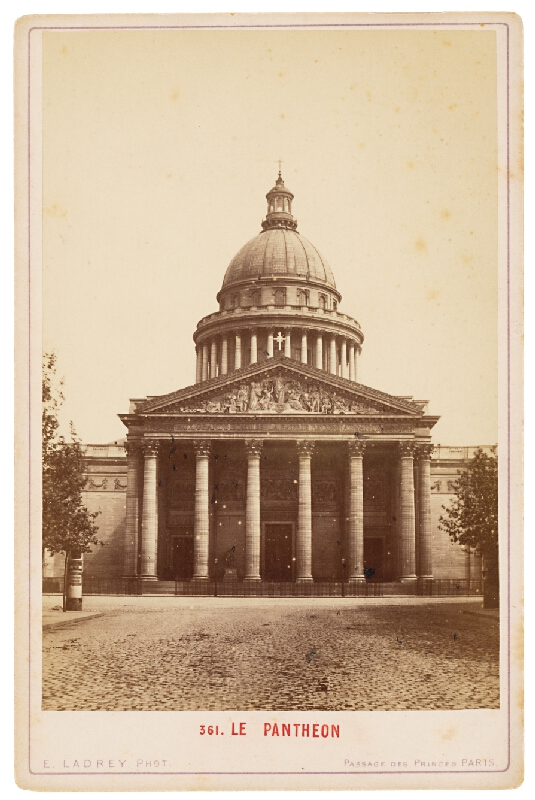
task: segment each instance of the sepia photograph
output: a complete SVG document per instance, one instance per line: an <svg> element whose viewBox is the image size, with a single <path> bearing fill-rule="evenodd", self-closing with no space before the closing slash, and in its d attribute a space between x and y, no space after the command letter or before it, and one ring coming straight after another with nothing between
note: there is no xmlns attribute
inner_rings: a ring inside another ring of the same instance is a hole
<svg viewBox="0 0 535 800"><path fill-rule="evenodd" d="M41 789L52 776L76 782L50 785L82 788L77 776L212 774L199 765L214 750L214 768L248 737L231 773L309 774L337 775L338 782L316 788L352 788L350 774L380 774L403 789L403 775L451 775L454 785L499 788L519 780L520 750L511 773L511 563L521 552L521 528L511 529L511 463L519 465L510 383L521 379L511 362L511 303L512 245L502 234L512 218L508 166L517 158L509 137L509 29L522 36L516 15L463 16L407 15L399 22L312 13L302 17L175 18L40 17L26 22L23 55L29 66L28 172L30 251L28 317L35 489L28 543L32 666L29 707L39 730L30 771ZM183 738L184 756L169 758L158 737L163 718L145 712L164 712ZM70 712L83 712L85 746L59 732ZM413 738L401 735L407 712L422 712ZM473 731L485 729L488 745L472 748ZM363 745L360 711L375 731ZM215 778L210 788L242 788ZM287 751L275 770L273 750ZM288 780L279 788L312 788ZM145 746L137 758L130 736Z"/></svg>

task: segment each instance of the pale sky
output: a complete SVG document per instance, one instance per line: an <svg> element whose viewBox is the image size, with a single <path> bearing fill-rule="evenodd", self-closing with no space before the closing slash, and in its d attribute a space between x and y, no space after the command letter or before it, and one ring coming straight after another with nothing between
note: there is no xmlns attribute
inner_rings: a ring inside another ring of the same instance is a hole
<svg viewBox="0 0 535 800"><path fill-rule="evenodd" d="M497 441L497 230L496 43L493 31L346 31L328 31L141 31L44 32L43 37L43 180L44 346L57 352L59 373L65 376L65 411L85 443L104 443L126 434L117 414L128 410L128 398L162 394L191 385L195 375L194 329L199 318L218 309L215 298L230 259L258 231L265 212L265 193L273 186L280 156L285 183L295 195L293 210L300 231L327 258L343 297L339 310L359 320L365 336L359 382L390 393L430 400L429 412L442 417L432 433L435 444L491 444Z"/></svg>

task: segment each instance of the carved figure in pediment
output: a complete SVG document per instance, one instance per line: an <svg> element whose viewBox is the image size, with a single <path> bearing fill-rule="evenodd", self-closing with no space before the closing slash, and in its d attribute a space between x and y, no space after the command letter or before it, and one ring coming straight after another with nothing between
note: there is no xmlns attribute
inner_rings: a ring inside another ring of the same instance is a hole
<svg viewBox="0 0 535 800"><path fill-rule="evenodd" d="M254 411L258 409L259 403L259 399L261 395L261 383L256 382L252 382L250 387L249 404L249 411Z"/></svg>
<svg viewBox="0 0 535 800"><path fill-rule="evenodd" d="M249 387L245 384L241 384L238 390L236 401L236 406L238 411L243 412L248 411L249 399Z"/></svg>
<svg viewBox="0 0 535 800"><path fill-rule="evenodd" d="M259 401L259 408L262 410L269 410L273 403L273 399L272 390L268 382L264 382L262 387L261 394Z"/></svg>
<svg viewBox="0 0 535 800"><path fill-rule="evenodd" d="M278 405L283 404L285 399L285 382L280 376L276 376L274 383L274 388L275 398Z"/></svg>

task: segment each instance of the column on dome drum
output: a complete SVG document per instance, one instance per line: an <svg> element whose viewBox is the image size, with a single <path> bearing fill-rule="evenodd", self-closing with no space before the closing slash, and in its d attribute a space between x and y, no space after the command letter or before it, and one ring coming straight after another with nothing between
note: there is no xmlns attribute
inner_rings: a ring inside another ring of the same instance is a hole
<svg viewBox="0 0 535 800"><path fill-rule="evenodd" d="M223 336L221 343L221 356L220 375L226 375L228 371L228 340L226 336Z"/></svg>
<svg viewBox="0 0 535 800"><path fill-rule="evenodd" d="M307 331L303 330L301 338L301 363L307 363L307 346L308 348L307 339Z"/></svg>
<svg viewBox="0 0 535 800"><path fill-rule="evenodd" d="M321 369L323 368L323 341L322 334L320 333L316 336L315 363L316 368Z"/></svg>
<svg viewBox="0 0 535 800"><path fill-rule="evenodd" d="M201 382L202 378L202 347L199 345L197 345L196 352L196 383Z"/></svg>
<svg viewBox="0 0 535 800"><path fill-rule="evenodd" d="M354 342L351 341L349 345L349 379L355 382L355 347Z"/></svg>
<svg viewBox="0 0 535 800"><path fill-rule="evenodd" d="M340 357L341 364L340 377L347 378L347 343L344 337L341 342Z"/></svg>
<svg viewBox="0 0 535 800"><path fill-rule="evenodd" d="M235 361L234 366L235 370L241 369L241 334L236 332L235 337Z"/></svg>
<svg viewBox="0 0 535 800"><path fill-rule="evenodd" d="M210 377L213 378L217 377L217 340L213 338L211 345L210 370Z"/></svg>
<svg viewBox="0 0 535 800"><path fill-rule="evenodd" d="M329 369L330 374L337 375L337 355L336 338L333 334L330 339Z"/></svg>
<svg viewBox="0 0 535 800"><path fill-rule="evenodd" d="M255 329L251 330L250 353L250 363L252 364L257 363L258 358L257 353L257 333Z"/></svg>
<svg viewBox="0 0 535 800"><path fill-rule="evenodd" d="M289 329L288 329L285 334L284 349L284 353L285 357L291 358L291 333Z"/></svg>
<svg viewBox="0 0 535 800"><path fill-rule="evenodd" d="M202 381L206 381L208 378L208 344L203 342L202 349Z"/></svg>

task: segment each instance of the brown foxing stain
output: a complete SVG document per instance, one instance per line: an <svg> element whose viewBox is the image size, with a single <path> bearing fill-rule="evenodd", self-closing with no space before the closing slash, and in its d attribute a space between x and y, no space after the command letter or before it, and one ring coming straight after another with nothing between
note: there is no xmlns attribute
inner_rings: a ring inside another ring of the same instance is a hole
<svg viewBox="0 0 535 800"><path fill-rule="evenodd" d="M451 214L451 212L447 209L443 209L441 212L441 218L444 220L446 220L450 218Z"/></svg>
<svg viewBox="0 0 535 800"><path fill-rule="evenodd" d="M428 291L427 296L427 300L431 300L429 301L435 300L440 296L441 292L441 290L437 289L432 290Z"/></svg>
<svg viewBox="0 0 535 800"><path fill-rule="evenodd" d="M465 264L469 264L473 259L473 255L469 253L466 252L462 254L461 259Z"/></svg>
<svg viewBox="0 0 535 800"><path fill-rule="evenodd" d="M57 204L54 204L50 206L45 206L43 209L43 213L53 218L65 218L67 215L67 210L60 209Z"/></svg>
<svg viewBox="0 0 535 800"><path fill-rule="evenodd" d="M452 44L452 42L447 40L445 40L442 42L444 46L451 46Z"/></svg>
<svg viewBox="0 0 535 800"><path fill-rule="evenodd" d="M414 169L414 162L411 161L407 161L407 165L409 168L410 169Z"/></svg>
<svg viewBox="0 0 535 800"><path fill-rule="evenodd" d="M452 727L448 729L442 734L442 738L447 741L451 740L457 735L458 729L457 727Z"/></svg>
<svg viewBox="0 0 535 800"><path fill-rule="evenodd" d="M67 55L68 53L68 48L64 45L61 49L61 53L64 55Z"/></svg>
<svg viewBox="0 0 535 800"><path fill-rule="evenodd" d="M424 239L420 237L416 240L415 245L414 244L415 248L418 252L427 252L428 248L427 249L427 244Z"/></svg>
<svg viewBox="0 0 535 800"><path fill-rule="evenodd" d="M178 99L179 97L179 93L176 89L171 95L171 98L173 101Z"/></svg>

